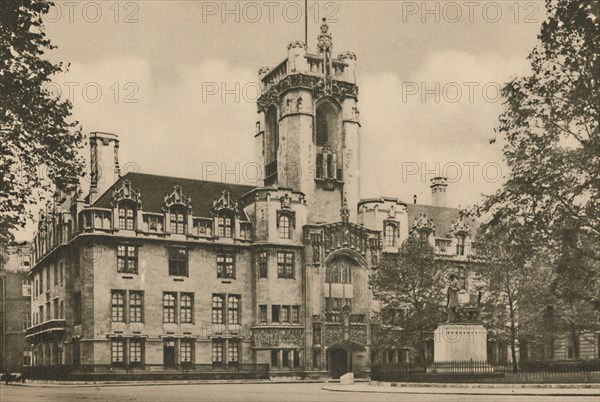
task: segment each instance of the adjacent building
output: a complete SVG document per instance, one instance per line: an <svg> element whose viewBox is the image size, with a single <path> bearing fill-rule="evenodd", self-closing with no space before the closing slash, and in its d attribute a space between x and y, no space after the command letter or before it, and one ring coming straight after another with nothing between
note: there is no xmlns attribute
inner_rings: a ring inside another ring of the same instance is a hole
<svg viewBox="0 0 600 402"><path fill-rule="evenodd" d="M23 366L29 366L31 362L31 353L25 341L25 331L31 324L31 304L30 300L31 292L31 285L27 276L32 264L32 249L31 244L24 242L0 246L0 372L20 372Z"/></svg>

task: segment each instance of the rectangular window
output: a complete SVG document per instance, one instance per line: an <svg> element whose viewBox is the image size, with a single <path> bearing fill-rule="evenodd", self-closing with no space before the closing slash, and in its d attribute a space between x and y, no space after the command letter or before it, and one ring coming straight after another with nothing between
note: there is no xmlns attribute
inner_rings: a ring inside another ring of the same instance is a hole
<svg viewBox="0 0 600 402"><path fill-rule="evenodd" d="M272 305L272 319L271 321L275 323L279 323L280 321L280 312L281 306L279 305Z"/></svg>
<svg viewBox="0 0 600 402"><path fill-rule="evenodd" d="M292 306L291 315L291 322L294 323L299 323L300 311L300 306Z"/></svg>
<svg viewBox="0 0 600 402"><path fill-rule="evenodd" d="M111 361L113 365L123 365L125 361L124 351L125 347L125 340L112 340L111 345Z"/></svg>
<svg viewBox="0 0 600 402"><path fill-rule="evenodd" d="M53 268L54 286L58 285L59 281L58 268L59 268L57 263L53 264Z"/></svg>
<svg viewBox="0 0 600 402"><path fill-rule="evenodd" d="M64 284L64 264L62 261L60 264L60 283L61 285Z"/></svg>
<svg viewBox="0 0 600 402"><path fill-rule="evenodd" d="M131 291L129 297L130 295L129 302L129 322L134 322L143 323L143 303L144 297L142 291Z"/></svg>
<svg viewBox="0 0 600 402"><path fill-rule="evenodd" d="M240 324L240 295L228 295L228 324Z"/></svg>
<svg viewBox="0 0 600 402"><path fill-rule="evenodd" d="M35 296L36 300L39 294L39 286L38 279L35 279L34 284L34 288Z"/></svg>
<svg viewBox="0 0 600 402"><path fill-rule="evenodd" d="M165 292L163 295L163 323L176 323L176 303L177 293L169 292Z"/></svg>
<svg viewBox="0 0 600 402"><path fill-rule="evenodd" d="M259 319L260 323L267 323L267 305L259 305Z"/></svg>
<svg viewBox="0 0 600 402"><path fill-rule="evenodd" d="M65 319L64 310L64 301L61 300L60 303L60 317L61 319Z"/></svg>
<svg viewBox="0 0 600 402"><path fill-rule="evenodd" d="M266 251L260 251L258 255L259 277L260 278L267 278L268 276L268 255Z"/></svg>
<svg viewBox="0 0 600 402"><path fill-rule="evenodd" d="M290 306L282 306L281 311L281 322L282 322L286 323L290 321Z"/></svg>
<svg viewBox="0 0 600 402"><path fill-rule="evenodd" d="M46 314L46 321L47 321L51 320L51 303L49 302L47 302L45 306Z"/></svg>
<svg viewBox="0 0 600 402"><path fill-rule="evenodd" d="M231 340L229 340L228 347L228 362L231 363L235 363L239 362L239 343L235 341Z"/></svg>
<svg viewBox="0 0 600 402"><path fill-rule="evenodd" d="M53 319L57 320L58 318L59 320L59 302L58 298L55 298L53 301Z"/></svg>
<svg viewBox="0 0 600 402"><path fill-rule="evenodd" d="M467 289L468 281L468 273L467 269L463 267L459 267L458 270L458 278L459 285L461 289Z"/></svg>
<svg viewBox="0 0 600 402"><path fill-rule="evenodd" d="M40 324L44 322L44 318L43 309L44 309L43 305L40 305L38 308L38 309Z"/></svg>
<svg viewBox="0 0 600 402"><path fill-rule="evenodd" d="M212 299L212 324L224 324L224 300L225 296L218 294L213 294Z"/></svg>
<svg viewBox="0 0 600 402"><path fill-rule="evenodd" d="M185 234L186 226L187 214L184 214L183 211L176 208L174 208L170 215L171 231L175 234Z"/></svg>
<svg viewBox="0 0 600 402"><path fill-rule="evenodd" d="M212 342L212 360L213 364L222 364L223 362L223 342L222 340L214 339Z"/></svg>
<svg viewBox="0 0 600 402"><path fill-rule="evenodd" d="M294 279L294 253L290 252L278 252L277 254L278 274L278 278Z"/></svg>
<svg viewBox="0 0 600 402"><path fill-rule="evenodd" d="M235 279L235 269L234 258L232 254L217 254L217 278Z"/></svg>
<svg viewBox="0 0 600 402"><path fill-rule="evenodd" d="M117 249L117 272L121 273L136 274L138 273L137 265L137 247L129 245L119 245Z"/></svg>
<svg viewBox="0 0 600 402"><path fill-rule="evenodd" d="M218 236L221 237L231 238L232 236L232 218L228 217L219 216L217 220L218 228Z"/></svg>
<svg viewBox="0 0 600 402"><path fill-rule="evenodd" d="M125 291L121 290L113 290L111 293L111 318L113 322L125 322Z"/></svg>
<svg viewBox="0 0 600 402"><path fill-rule="evenodd" d="M141 365L143 361L143 341L140 339L129 339L129 363L132 365Z"/></svg>
<svg viewBox="0 0 600 402"><path fill-rule="evenodd" d="M180 304L181 323L193 323L193 313L194 299L194 295L190 293L181 293Z"/></svg>
<svg viewBox="0 0 600 402"><path fill-rule="evenodd" d="M187 263L187 250L183 249L175 248L171 248L169 251L169 276L188 276Z"/></svg>
<svg viewBox="0 0 600 402"><path fill-rule="evenodd" d="M46 290L49 291L50 289L50 281L51 271L50 267L47 267L45 271L46 271Z"/></svg>
<svg viewBox="0 0 600 402"><path fill-rule="evenodd" d="M182 339L180 343L180 362L184 365L193 363L193 347L194 345L193 340L186 339Z"/></svg>
<svg viewBox="0 0 600 402"><path fill-rule="evenodd" d="M31 296L31 282L28 280L23 280L22 283L22 296Z"/></svg>
<svg viewBox="0 0 600 402"><path fill-rule="evenodd" d="M279 365L279 350L275 349L272 349L271 352L271 368L277 368Z"/></svg>
<svg viewBox="0 0 600 402"><path fill-rule="evenodd" d="M119 208L119 230L134 230L134 221L135 223L134 210L128 205L121 205Z"/></svg>
<svg viewBox="0 0 600 402"><path fill-rule="evenodd" d="M43 267L41 271L40 270L39 281L39 295L41 295L44 293L43 290L44 271Z"/></svg>

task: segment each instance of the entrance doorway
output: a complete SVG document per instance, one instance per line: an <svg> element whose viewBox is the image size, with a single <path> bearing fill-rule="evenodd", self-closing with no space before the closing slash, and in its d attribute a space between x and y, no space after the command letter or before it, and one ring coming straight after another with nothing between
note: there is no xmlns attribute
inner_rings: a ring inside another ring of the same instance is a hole
<svg viewBox="0 0 600 402"><path fill-rule="evenodd" d="M352 367L351 354L344 349L340 348L333 348L328 350L328 364L329 372L332 378L337 379L343 375L347 373L352 371Z"/></svg>
<svg viewBox="0 0 600 402"><path fill-rule="evenodd" d="M163 350L164 362L164 366L167 367L176 367L175 341L170 340L172 341L165 341L164 344Z"/></svg>

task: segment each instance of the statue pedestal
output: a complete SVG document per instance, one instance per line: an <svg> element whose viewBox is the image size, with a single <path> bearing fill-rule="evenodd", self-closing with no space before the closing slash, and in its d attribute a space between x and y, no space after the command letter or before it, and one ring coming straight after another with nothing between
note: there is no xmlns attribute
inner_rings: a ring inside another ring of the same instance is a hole
<svg viewBox="0 0 600 402"><path fill-rule="evenodd" d="M434 363L458 361L470 361L487 362L487 334L483 325L479 323L460 322L458 323L449 323L440 325L434 332Z"/></svg>

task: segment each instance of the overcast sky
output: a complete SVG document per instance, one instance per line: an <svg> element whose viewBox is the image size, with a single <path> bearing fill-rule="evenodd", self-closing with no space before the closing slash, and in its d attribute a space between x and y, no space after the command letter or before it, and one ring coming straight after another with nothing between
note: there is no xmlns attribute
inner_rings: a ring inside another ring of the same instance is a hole
<svg viewBox="0 0 600 402"><path fill-rule="evenodd" d="M71 63L69 74L56 80L63 94L72 98L75 116L85 132L102 131L117 133L121 138L120 158L125 170L221 181L221 175L206 175L206 164L223 162L230 171L239 163L239 177L229 174L226 181L244 181L243 165L253 161L256 114L255 98L258 67L275 65L285 58L289 41L304 39L303 0L278 2L164 1L58 1L46 19L47 34L57 47L51 57ZM499 186L497 167L502 165L501 147L488 144L502 108L497 90L505 81L528 72L527 58L545 15L543 1L450 2L422 1L309 1L308 47L314 53L321 17L329 17L335 55L349 49L357 54L359 105L361 116L363 197L394 196L410 202L416 193L421 204L430 202L429 181L437 172L459 177L449 188L450 206L468 206ZM213 83L233 91L239 82L239 95L206 94L207 87Z"/></svg>

